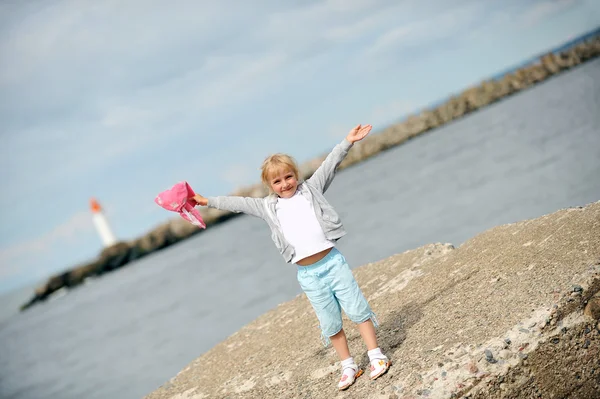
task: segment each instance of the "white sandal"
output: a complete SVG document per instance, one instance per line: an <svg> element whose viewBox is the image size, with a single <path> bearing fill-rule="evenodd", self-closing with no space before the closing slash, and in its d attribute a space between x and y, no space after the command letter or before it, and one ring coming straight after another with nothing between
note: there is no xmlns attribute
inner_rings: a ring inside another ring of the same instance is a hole
<svg viewBox="0 0 600 399"><path fill-rule="evenodd" d="M344 368L342 372L342 376L338 384L338 389L341 391L346 389L350 387L355 381L359 376L363 374L363 370L359 369L357 365L352 365ZM354 372L350 372L351 369Z"/></svg>
<svg viewBox="0 0 600 399"><path fill-rule="evenodd" d="M391 361L387 357L380 359L373 359L370 363L370 380L374 380L386 373L391 365Z"/></svg>

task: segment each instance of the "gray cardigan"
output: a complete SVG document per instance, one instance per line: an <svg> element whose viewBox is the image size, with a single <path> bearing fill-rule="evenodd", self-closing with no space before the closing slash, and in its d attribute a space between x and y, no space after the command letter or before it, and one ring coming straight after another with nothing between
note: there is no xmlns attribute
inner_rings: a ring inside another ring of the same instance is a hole
<svg viewBox="0 0 600 399"><path fill-rule="evenodd" d="M338 166L346 156L353 144L345 139L335 147L310 178L298 184L298 189L311 202L318 221L322 228L326 238L335 242L346 233L339 216L323 195L333 180ZM286 262L291 262L295 253L294 247L288 243L284 236L276 214L277 195L273 193L266 197L262 198L231 196L208 197L208 207L239 213L244 213L261 218L268 224L271 230L271 237Z"/></svg>

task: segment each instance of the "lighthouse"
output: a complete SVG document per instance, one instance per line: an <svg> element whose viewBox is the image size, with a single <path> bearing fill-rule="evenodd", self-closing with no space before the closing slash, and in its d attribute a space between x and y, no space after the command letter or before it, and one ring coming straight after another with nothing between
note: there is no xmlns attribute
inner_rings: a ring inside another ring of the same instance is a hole
<svg viewBox="0 0 600 399"><path fill-rule="evenodd" d="M90 199L90 204L93 217L93 221L104 245L106 247L112 246L116 243L116 239L104 214L100 205L95 198Z"/></svg>

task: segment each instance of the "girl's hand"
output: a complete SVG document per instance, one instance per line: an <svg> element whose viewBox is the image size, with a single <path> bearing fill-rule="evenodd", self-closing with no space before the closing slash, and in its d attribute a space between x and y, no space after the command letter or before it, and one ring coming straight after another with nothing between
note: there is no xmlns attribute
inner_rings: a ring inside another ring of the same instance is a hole
<svg viewBox="0 0 600 399"><path fill-rule="evenodd" d="M191 200L195 202L196 202L197 205L203 206L207 206L208 204L208 199L204 197L199 194L197 194L193 197L189 198Z"/></svg>
<svg viewBox="0 0 600 399"><path fill-rule="evenodd" d="M351 130L348 134L346 138L350 143L354 143L361 140L368 135L372 128L372 126L370 125L365 125L363 126L359 124Z"/></svg>

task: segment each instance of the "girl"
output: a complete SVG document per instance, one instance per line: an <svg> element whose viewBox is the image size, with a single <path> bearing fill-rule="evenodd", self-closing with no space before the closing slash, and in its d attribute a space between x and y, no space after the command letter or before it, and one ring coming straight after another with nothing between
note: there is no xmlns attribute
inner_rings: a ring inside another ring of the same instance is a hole
<svg viewBox="0 0 600 399"><path fill-rule="evenodd" d="M270 189L270 195L264 198L256 198L231 196L206 198L198 194L192 198L198 205L236 212L243 212L263 219L271 229L273 240L286 262L296 264L298 281L314 309L320 324L324 344L332 343L341 361L342 375L338 385L339 390L347 389L361 372L351 356L342 323L341 308L356 325L367 347L370 361L370 379L376 379L387 371L391 363L378 346L375 332L376 318L353 276L344 256L335 248L336 241L346 234L339 216L323 195L333 180L336 170L354 143L363 139L371 131L372 125L358 125L350 131L345 139L336 146L310 178L300 182L297 165L290 156L282 154L270 155L262 164L262 182Z"/></svg>

